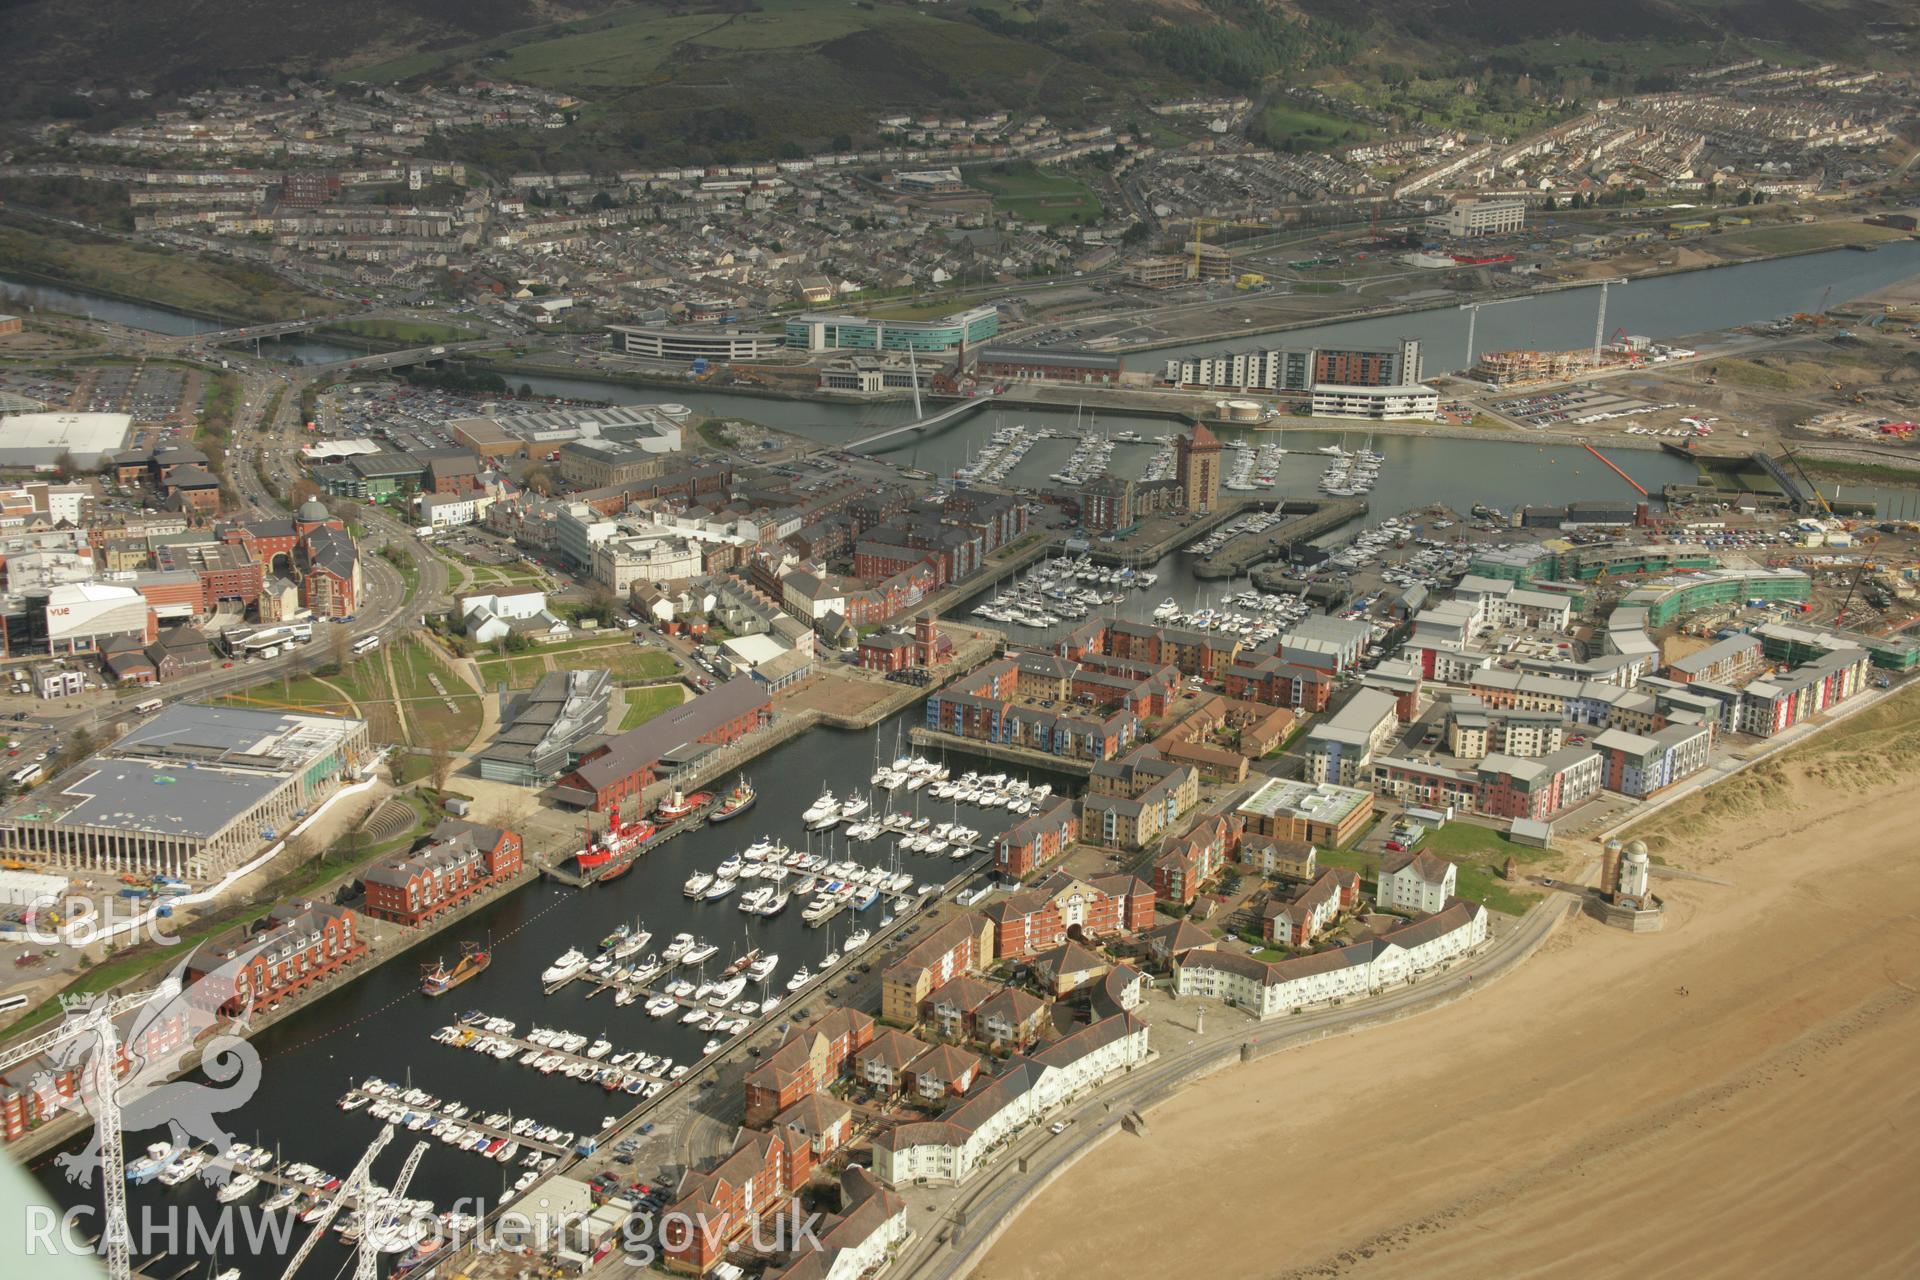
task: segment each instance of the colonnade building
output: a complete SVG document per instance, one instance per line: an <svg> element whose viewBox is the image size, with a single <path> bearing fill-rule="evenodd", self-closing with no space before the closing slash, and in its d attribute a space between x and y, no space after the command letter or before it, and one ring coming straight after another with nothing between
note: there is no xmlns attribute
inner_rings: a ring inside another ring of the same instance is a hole
<svg viewBox="0 0 1920 1280"><path fill-rule="evenodd" d="M23 860L61 869L169 875L189 880L212 880L256 855L330 795L371 753L367 724L362 720L184 703L170 706L104 749L0 811L0 850Z"/></svg>

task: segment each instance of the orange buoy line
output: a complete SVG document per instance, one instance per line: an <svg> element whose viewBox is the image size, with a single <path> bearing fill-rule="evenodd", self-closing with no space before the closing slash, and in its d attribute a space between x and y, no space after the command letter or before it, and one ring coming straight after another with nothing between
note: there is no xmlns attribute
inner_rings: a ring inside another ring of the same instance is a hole
<svg viewBox="0 0 1920 1280"><path fill-rule="evenodd" d="M1618 475L1643 496L1648 496L1648 491L1619 467L1590 444L1583 444L1584 448Z"/></svg>

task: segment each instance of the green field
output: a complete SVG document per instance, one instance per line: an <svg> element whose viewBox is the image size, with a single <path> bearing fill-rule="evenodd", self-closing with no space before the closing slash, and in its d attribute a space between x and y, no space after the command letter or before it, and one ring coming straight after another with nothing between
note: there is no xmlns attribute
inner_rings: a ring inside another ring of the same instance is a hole
<svg viewBox="0 0 1920 1280"><path fill-rule="evenodd" d="M940 318L965 309L972 303L949 296L930 300L875 305L863 309L865 313L881 318L901 320L919 320Z"/></svg>
<svg viewBox="0 0 1920 1280"><path fill-rule="evenodd" d="M531 688L547 671L544 659L538 655L519 655L500 658L482 659L477 662L478 673L489 690L503 682L512 690Z"/></svg>
<svg viewBox="0 0 1920 1280"><path fill-rule="evenodd" d="M44 275L60 282L218 316L252 320L279 320L333 309L338 304L294 289L278 276L266 270L204 259L177 251L145 247L61 230L37 221L32 223L0 222L0 260L12 268Z"/></svg>
<svg viewBox="0 0 1920 1280"><path fill-rule="evenodd" d="M993 194L995 206L1018 218L1054 225L1067 222L1095 220L1102 214L1102 206L1086 184L1064 173L1043 170L1030 166L1009 166L1003 173L997 165L991 170L971 170L966 174L968 182Z"/></svg>
<svg viewBox="0 0 1920 1280"><path fill-rule="evenodd" d="M605 666L611 670L616 681L623 683L654 681L674 676L679 667L672 657L658 651L631 645L622 645L587 651L568 665Z"/></svg>
<svg viewBox="0 0 1920 1280"><path fill-rule="evenodd" d="M1417 122L1517 136L1571 113L1572 107L1556 106L1546 95L1526 97L1505 89L1463 92L1461 79L1451 77L1430 79L1417 77L1393 86L1377 82L1355 82L1334 89L1340 96L1374 107L1404 114Z"/></svg>
<svg viewBox="0 0 1920 1280"><path fill-rule="evenodd" d="M508 656L484 655L477 658L480 674L490 686L503 678L514 688L529 687L544 669L543 658L552 657L560 669L606 667L618 683L652 682L672 677L680 670L674 658L656 648L633 645L623 632L612 635L603 633L536 649L532 653Z"/></svg>
<svg viewBox="0 0 1920 1280"><path fill-rule="evenodd" d="M1467 822L1454 821L1438 829L1430 830L1420 848L1456 862L1477 861L1501 866L1509 856L1523 865L1556 857L1553 850L1514 842L1503 833Z"/></svg>
<svg viewBox="0 0 1920 1280"><path fill-rule="evenodd" d="M624 86L642 82L684 42L725 25L728 19L714 14L680 16L650 15L615 25L610 29L540 41L514 50L500 69L507 78L551 86L589 88L597 86Z"/></svg>
<svg viewBox="0 0 1920 1280"><path fill-rule="evenodd" d="M620 644L632 644L626 632L601 628L583 634L575 639L540 645L537 652L548 654L574 653L584 649L608 648Z"/></svg>
<svg viewBox="0 0 1920 1280"><path fill-rule="evenodd" d="M565 89L638 88L679 78L702 79L702 65L729 56L811 48L864 32L888 31L931 56L940 56L949 72L984 74L1004 68L1022 50L1043 61L1045 54L966 23L939 18L904 6L847 3L843 0L761 0L750 13L717 9L696 14L637 5L604 15L348 69L337 79L376 83L401 80L504 50L505 60L489 61L489 71L505 78Z"/></svg>
<svg viewBox="0 0 1920 1280"><path fill-rule="evenodd" d="M1301 150L1322 150L1341 143L1361 140L1372 136L1373 130L1361 123L1340 117L1289 105L1274 105L1266 108L1249 131L1249 136L1275 148L1284 149L1292 142Z"/></svg>
<svg viewBox="0 0 1920 1280"><path fill-rule="evenodd" d="M1855 222L1817 223L1731 229L1703 243L1703 247L1722 249L1741 249L1757 253L1786 253L1825 249L1848 243L1873 243L1905 238L1907 233L1895 229L1869 226ZM1732 211L1737 214L1744 212L1736 206ZM1770 207L1762 204L1761 211Z"/></svg>
<svg viewBox="0 0 1920 1280"><path fill-rule="evenodd" d="M625 710L617 728L622 732L635 728L663 712L682 703L685 691L684 686L676 684L628 688L623 691Z"/></svg>
<svg viewBox="0 0 1920 1280"><path fill-rule="evenodd" d="M306 710L335 715L353 715L355 705L388 700L391 696L386 687L383 667L377 652L352 660L340 673L327 677L309 675L291 679L270 679L224 696L222 700L236 705L267 706Z"/></svg>
<svg viewBox="0 0 1920 1280"><path fill-rule="evenodd" d="M394 647L391 657L397 689L411 728L410 740L413 745L428 745L435 735L445 733L448 745L456 750L465 748L477 733L482 719L481 697L455 675L425 645L413 640ZM450 711L428 676L437 675L455 709Z"/></svg>

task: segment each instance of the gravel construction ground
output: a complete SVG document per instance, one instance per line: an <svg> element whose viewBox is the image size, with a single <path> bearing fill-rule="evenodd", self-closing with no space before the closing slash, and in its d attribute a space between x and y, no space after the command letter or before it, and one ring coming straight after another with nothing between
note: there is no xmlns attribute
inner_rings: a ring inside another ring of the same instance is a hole
<svg viewBox="0 0 1920 1280"><path fill-rule="evenodd" d="M1463 1004L1213 1075L1151 1113L1147 1137L1118 1136L1037 1196L974 1272L984 1280L1056 1276L1084 1257L1088 1230L1098 1231L1103 1269L1114 1277L1334 1275L1374 1277L1820 1275L1903 1277L1919 1273L1920 1149L1901 1137L1920 1121L1911 1049L1920 1039L1920 861L1914 858L1907 787L1894 764L1920 742L1920 707L1911 693L1656 817L1648 834L1659 859L1725 881L1659 880L1669 908L1665 931L1638 937L1578 918L1518 971Z"/></svg>

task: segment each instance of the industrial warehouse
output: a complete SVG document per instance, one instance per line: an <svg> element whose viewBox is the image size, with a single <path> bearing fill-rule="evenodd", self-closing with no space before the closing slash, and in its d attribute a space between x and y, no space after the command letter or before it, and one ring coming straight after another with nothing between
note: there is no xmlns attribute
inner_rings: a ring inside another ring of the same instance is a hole
<svg viewBox="0 0 1920 1280"><path fill-rule="evenodd" d="M678 453L683 446L682 425L692 411L681 405L661 404L578 409L456 419L447 424L453 439L483 459L522 456L541 457L572 442L625 445L652 454Z"/></svg>
<svg viewBox="0 0 1920 1280"><path fill-rule="evenodd" d="M133 419L126 413L16 413L0 419L0 467L51 470L65 456L77 467L90 470L99 466L103 459L127 447Z"/></svg>
<svg viewBox="0 0 1920 1280"><path fill-rule="evenodd" d="M362 720L180 703L167 709L0 814L0 848L47 866L73 870L156 873L197 880L213 879L247 860L327 798L370 755L368 728Z"/></svg>

